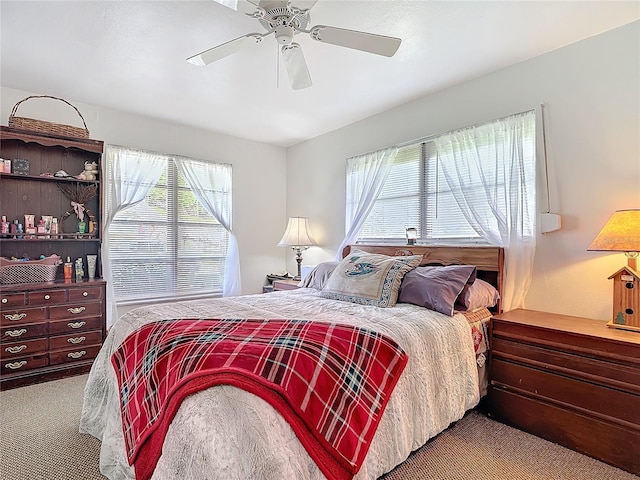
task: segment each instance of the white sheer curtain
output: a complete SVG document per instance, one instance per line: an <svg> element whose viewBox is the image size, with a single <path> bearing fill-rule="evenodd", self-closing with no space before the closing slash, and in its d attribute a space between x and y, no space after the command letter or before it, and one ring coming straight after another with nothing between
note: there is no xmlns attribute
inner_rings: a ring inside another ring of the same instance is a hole
<svg viewBox="0 0 640 480"><path fill-rule="evenodd" d="M144 200L149 191L156 183L166 168L166 159L154 154L113 145L106 145L105 150L105 161L102 162L106 204L102 243L102 257L103 277L107 283L107 329L117 320L117 311L112 280L112 272L109 255L109 226L118 212L130 207Z"/></svg>
<svg viewBox="0 0 640 480"><path fill-rule="evenodd" d="M456 201L468 222L480 236L491 244L505 247L505 265L502 306L506 310L522 307L531 279L536 242L535 151L535 112L531 111L505 118L477 127L473 127L445 134L435 139L438 162ZM477 208L489 204L490 210Z"/></svg>
<svg viewBox="0 0 640 480"><path fill-rule="evenodd" d="M354 157L347 160L347 180L348 184L346 190L347 194L346 203L346 234L337 251L335 259L338 261L342 259L342 252L344 247L354 242L362 226L370 213L375 201L378 197L386 180L389 175L393 161L398 150L397 146ZM355 176L353 172L361 173Z"/></svg>
<svg viewBox="0 0 640 480"><path fill-rule="evenodd" d="M225 267L223 289L223 296L232 296L240 294L241 288L240 265L237 239L232 231L231 193L232 185L232 165L206 163L183 157L174 157L178 168L184 177L202 206L229 232L229 242Z"/></svg>

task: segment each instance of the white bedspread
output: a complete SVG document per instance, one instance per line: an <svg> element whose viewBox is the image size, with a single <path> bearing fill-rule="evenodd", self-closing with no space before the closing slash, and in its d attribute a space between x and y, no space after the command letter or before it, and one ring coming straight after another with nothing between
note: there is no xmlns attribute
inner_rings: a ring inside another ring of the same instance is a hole
<svg viewBox="0 0 640 480"><path fill-rule="evenodd" d="M374 480L405 460L412 451L459 419L479 402L478 376L469 324L462 315L450 317L409 304L398 304L392 308L371 307L325 299L315 289L301 289L293 291L166 304L139 308L128 312L111 328L104 345L94 363L86 387L80 430L102 440L100 471L112 480L134 478L133 468L127 464L121 427L117 382L110 360L112 353L128 334L149 321L174 318L292 318L331 321L362 326L376 330L396 340L409 356L409 361L391 397L364 464L355 478ZM306 452L289 426L276 410L260 398L231 386L217 386L190 396L182 403L168 431L162 454L152 479L284 480L320 480L325 478Z"/></svg>

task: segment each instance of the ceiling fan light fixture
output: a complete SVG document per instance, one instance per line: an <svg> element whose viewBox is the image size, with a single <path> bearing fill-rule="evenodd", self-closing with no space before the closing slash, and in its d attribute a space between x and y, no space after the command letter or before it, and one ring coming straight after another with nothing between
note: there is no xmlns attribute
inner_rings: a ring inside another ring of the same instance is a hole
<svg viewBox="0 0 640 480"><path fill-rule="evenodd" d="M287 45L291 43L293 38L294 33L294 29L290 26L286 25L280 25L275 28L275 37L277 41L280 45Z"/></svg>
<svg viewBox="0 0 640 480"><path fill-rule="evenodd" d="M310 10L318 0L214 0L219 3L239 12L256 18L265 29L267 33L246 35L209 49L187 59L190 63L200 66L209 64L261 41L265 37L273 33L280 47L291 85L294 90L309 88L312 83L301 46L293 41L294 35L302 33L308 35L315 41L344 47L389 57L395 54L402 42L399 38L323 25L318 25L307 29L310 22Z"/></svg>

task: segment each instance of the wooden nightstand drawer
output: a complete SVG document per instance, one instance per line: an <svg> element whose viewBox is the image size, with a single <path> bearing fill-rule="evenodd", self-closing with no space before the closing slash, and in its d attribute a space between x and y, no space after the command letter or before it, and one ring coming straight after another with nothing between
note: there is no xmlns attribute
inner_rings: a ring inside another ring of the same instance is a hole
<svg viewBox="0 0 640 480"><path fill-rule="evenodd" d="M613 388L622 388L640 394L640 369L607 359L603 359L596 357L591 358L586 356L535 345L530 342L525 343L499 337L497 332L492 341L491 347L494 360L500 360L518 362L534 368L540 368L561 375L566 375L587 381L607 385Z"/></svg>
<svg viewBox="0 0 640 480"><path fill-rule="evenodd" d="M573 378L564 376L502 360L495 358L492 364L492 382L497 386L503 386L507 390L511 389L516 390L523 394L529 394L537 399L562 406L569 406L577 411L584 410L595 416L612 422L621 424L628 423L640 427L640 396Z"/></svg>
<svg viewBox="0 0 640 480"><path fill-rule="evenodd" d="M527 432L613 465L636 474L640 474L640 457L637 453L637 447L640 443L640 431L635 429L604 421L587 414L538 401L529 397L498 389L491 389L490 393L492 406L498 414L494 416L497 420L511 424ZM512 422L516 417L517 423Z"/></svg>
<svg viewBox="0 0 640 480"><path fill-rule="evenodd" d="M300 288L299 286L300 280L273 280L273 290L275 291L290 290L294 290Z"/></svg>

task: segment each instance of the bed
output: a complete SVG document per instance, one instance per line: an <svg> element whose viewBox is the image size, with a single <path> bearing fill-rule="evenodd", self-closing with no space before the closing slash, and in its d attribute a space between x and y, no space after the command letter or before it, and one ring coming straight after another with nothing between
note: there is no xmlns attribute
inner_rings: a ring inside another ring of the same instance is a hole
<svg viewBox="0 0 640 480"><path fill-rule="evenodd" d="M308 287L290 291L154 305L135 309L122 316L112 327L88 377L79 430L101 440L100 471L111 480L136 478L133 467L128 463L123 431L119 382L111 358L130 335L147 325L172 319L293 319L360 328L376 332L396 343L408 358L383 410L365 457L352 478L375 480L404 461L414 451L477 405L487 383L482 361L486 356L486 327L490 314L486 308L474 308L467 312L448 315L414 304L400 301L403 293L401 284L398 302L388 308L348 301L327 289ZM231 385L219 384L184 397L168 427L159 458L151 474L152 479L197 479L324 480L326 471L315 461L277 408L254 394ZM478 278L502 291L503 249L493 247L358 246L345 248L344 259L358 252L395 257L420 257L419 265L474 265ZM498 302L491 310L501 309Z"/></svg>

